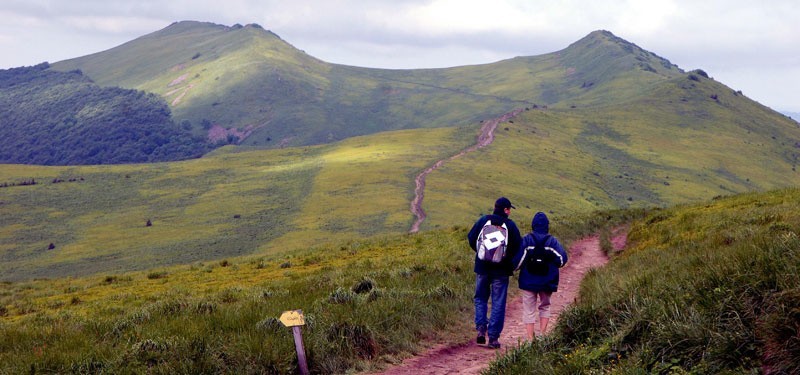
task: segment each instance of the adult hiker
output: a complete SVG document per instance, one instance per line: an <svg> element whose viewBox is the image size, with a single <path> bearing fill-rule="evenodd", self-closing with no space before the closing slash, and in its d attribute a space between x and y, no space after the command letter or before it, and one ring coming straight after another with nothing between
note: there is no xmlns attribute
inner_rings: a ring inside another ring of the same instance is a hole
<svg viewBox="0 0 800 375"><path fill-rule="evenodd" d="M563 267L568 262L568 255L555 236L549 235L549 220L544 212L539 212L534 215L531 224L532 232L523 237L521 246L515 257L514 262L520 271L519 278L519 287L522 291L523 313L522 320L525 325L528 339L533 340L535 327L535 313L538 308L540 333L545 334L550 316L550 298L557 289L559 282L559 268Z"/></svg>
<svg viewBox="0 0 800 375"><path fill-rule="evenodd" d="M483 216L474 224L467 237L471 248L476 251L474 270L476 274L476 285L474 298L475 314L475 325L477 332L476 344L485 344L487 333L489 338L488 346L495 349L500 347L499 338L504 326L505 311L509 278L513 272L515 263L511 262L519 249L521 238L517 225L509 217L511 209L515 208L507 198L501 197L496 200L492 214ZM491 313L487 320L488 304L491 297Z"/></svg>

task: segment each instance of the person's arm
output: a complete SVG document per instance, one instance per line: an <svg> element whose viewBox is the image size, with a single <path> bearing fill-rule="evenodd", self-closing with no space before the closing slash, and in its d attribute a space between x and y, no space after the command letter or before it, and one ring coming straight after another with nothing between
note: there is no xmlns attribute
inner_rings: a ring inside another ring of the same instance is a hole
<svg viewBox="0 0 800 375"><path fill-rule="evenodd" d="M567 264L568 260L568 255L566 251L562 246L558 240L553 236L551 236L551 241L552 245L551 247L557 251L561 258L561 264L559 268L563 267Z"/></svg>
<svg viewBox="0 0 800 375"><path fill-rule="evenodd" d="M521 247L523 240L518 228L516 224L512 224L509 230L509 247L515 251L518 251Z"/></svg>
<svg viewBox="0 0 800 375"><path fill-rule="evenodd" d="M521 264L526 253L525 249L528 245L527 238L529 237L527 236L521 238L521 240L513 257L512 262L515 268L515 271L521 269Z"/></svg>
<svg viewBox="0 0 800 375"><path fill-rule="evenodd" d="M484 216L475 223L470 231L467 236L468 241L470 246L473 250L473 251L477 251L476 244L477 239L481 229L485 223L486 216Z"/></svg>

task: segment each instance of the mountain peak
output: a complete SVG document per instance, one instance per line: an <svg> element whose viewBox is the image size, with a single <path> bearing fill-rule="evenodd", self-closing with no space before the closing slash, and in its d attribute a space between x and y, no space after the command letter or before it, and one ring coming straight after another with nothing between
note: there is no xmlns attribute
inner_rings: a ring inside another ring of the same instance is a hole
<svg viewBox="0 0 800 375"><path fill-rule="evenodd" d="M632 64L642 70L657 74L671 75L676 72L683 72L678 66L673 64L668 60L642 48L635 44L615 35L611 32L606 30L597 30L590 33L561 51L562 55L574 61L589 65L600 60L607 62L620 62L627 61L626 65Z"/></svg>

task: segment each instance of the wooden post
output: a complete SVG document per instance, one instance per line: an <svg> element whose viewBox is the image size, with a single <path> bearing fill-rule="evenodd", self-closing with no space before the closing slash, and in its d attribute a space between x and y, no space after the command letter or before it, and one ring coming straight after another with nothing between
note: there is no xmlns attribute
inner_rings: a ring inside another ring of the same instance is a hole
<svg viewBox="0 0 800 375"><path fill-rule="evenodd" d="M293 326L292 329L296 348L298 359L298 364L300 371L301 375L308 375L309 373L307 362L305 354L304 346L302 337L301 326Z"/></svg>
<svg viewBox="0 0 800 375"><path fill-rule="evenodd" d="M285 311L281 316L279 320L287 327L291 327L292 328L298 359L298 366L302 375L308 375L309 373L302 337L301 325L305 325L302 310L291 310L289 311Z"/></svg>

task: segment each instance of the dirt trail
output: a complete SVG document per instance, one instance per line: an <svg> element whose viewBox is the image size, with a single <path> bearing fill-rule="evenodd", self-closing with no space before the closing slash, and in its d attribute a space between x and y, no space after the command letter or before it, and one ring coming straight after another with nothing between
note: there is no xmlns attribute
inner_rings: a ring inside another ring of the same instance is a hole
<svg viewBox="0 0 800 375"><path fill-rule="evenodd" d="M437 345L421 355L407 359L399 365L392 367L381 373L390 375L431 374L437 375L450 374L478 374L489 366L490 362L525 339L525 327L521 320L522 309L521 299L518 295L508 301L504 331L499 339L502 345L499 351L476 345L472 331L467 332L460 343ZM551 300L551 320L548 328L554 327L560 314L566 306L576 300L581 280L589 270L606 264L608 260L600 248L599 237L595 235L580 240L572 244L569 249L570 258L568 264L561 270L560 277L559 291L554 294ZM627 240L625 228L616 230L612 240L615 249L623 249ZM509 288L510 292L518 290L516 283Z"/></svg>
<svg viewBox="0 0 800 375"><path fill-rule="evenodd" d="M497 118L485 121L481 127L480 131L475 144L446 159L439 160L419 174L415 179L415 197L411 203L410 208L416 219L409 231L411 233L415 233L419 231L419 227L426 218L426 213L422 208L422 204L424 197L425 183L425 179L427 175L442 165L447 161L460 157L468 153L479 149L492 143L494 139L494 132L499 124L508 120L518 115L523 109L516 109Z"/></svg>

